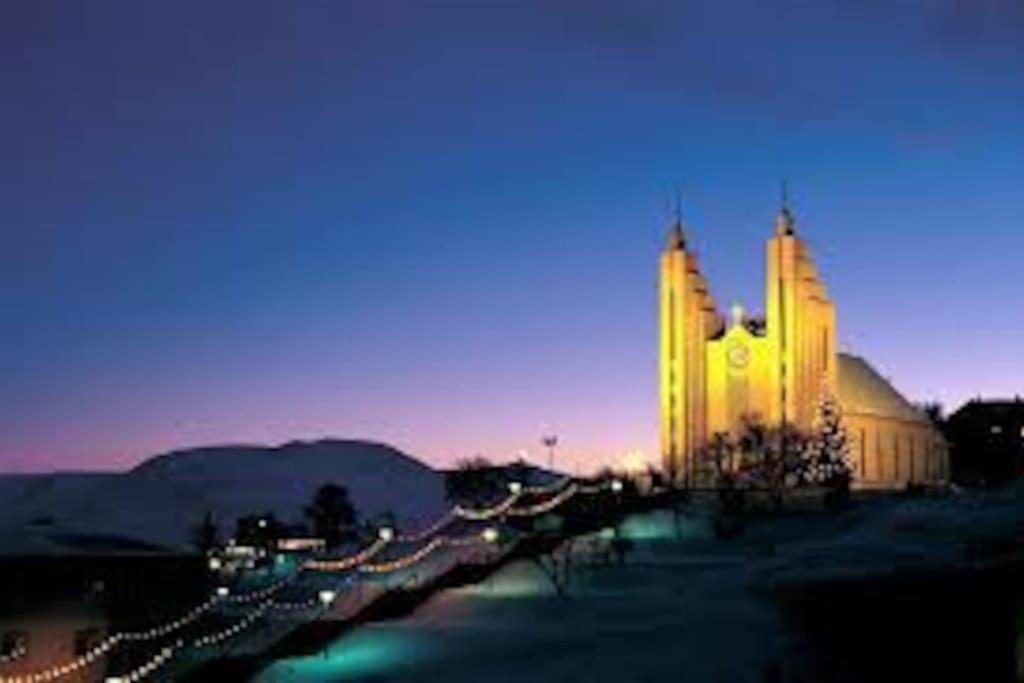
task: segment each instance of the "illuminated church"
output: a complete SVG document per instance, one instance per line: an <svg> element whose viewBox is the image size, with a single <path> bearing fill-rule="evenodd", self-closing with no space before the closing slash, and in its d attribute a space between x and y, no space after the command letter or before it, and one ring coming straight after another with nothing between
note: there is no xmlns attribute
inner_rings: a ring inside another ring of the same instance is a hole
<svg viewBox="0 0 1024 683"><path fill-rule="evenodd" d="M660 353L661 449L665 471L683 484L694 483L699 452L714 433L735 433L745 418L771 425L788 425L805 432L813 432L822 401L827 395L837 400L848 437L855 487L894 488L911 483L937 483L948 478L948 458L945 442L935 427L864 360L836 349L836 310L806 243L797 234L794 217L784 201L766 250L766 317L749 319L737 305L727 322L719 312L693 251L688 247L679 216L674 219L660 263Z"/></svg>

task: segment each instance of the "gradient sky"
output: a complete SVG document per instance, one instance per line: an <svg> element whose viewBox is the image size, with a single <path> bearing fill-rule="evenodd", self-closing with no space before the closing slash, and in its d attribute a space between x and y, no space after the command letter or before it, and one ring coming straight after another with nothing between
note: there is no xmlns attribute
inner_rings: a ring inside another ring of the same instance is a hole
<svg viewBox="0 0 1024 683"><path fill-rule="evenodd" d="M969 396L1024 394L1024 5L1019 2L561 2L141 2L6 0L0 14L0 471L124 467L171 448L222 442L278 442L331 435L386 440L436 465L479 452L500 460L524 449L539 458L542 433L560 434L563 463L599 464L631 449L656 452L656 265L673 184L682 185L685 221L718 301L763 311L763 257L783 176L791 182L800 231L810 242L836 302L841 346L866 356L910 397L957 405Z"/></svg>

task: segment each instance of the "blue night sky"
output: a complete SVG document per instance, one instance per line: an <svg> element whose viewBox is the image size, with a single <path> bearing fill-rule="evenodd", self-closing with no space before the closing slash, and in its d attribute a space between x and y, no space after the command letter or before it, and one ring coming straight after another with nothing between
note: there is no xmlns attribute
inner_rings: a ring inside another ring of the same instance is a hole
<svg viewBox="0 0 1024 683"><path fill-rule="evenodd" d="M157 451L216 442L268 442L332 435L386 440L436 465L478 452L500 460L525 449L538 458L542 433L560 434L564 464L598 465L634 448L653 456L656 446L656 264L674 184L681 184L685 219L718 303L762 311L763 249L771 231L781 178L790 179L800 231L810 241L838 307L840 345L868 358L912 399L939 399L952 408L970 396L1024 393L1024 311L1020 277L1024 240L1024 9L1020 2L560 2L137 2L8 0L0 10L0 471L126 467Z"/></svg>

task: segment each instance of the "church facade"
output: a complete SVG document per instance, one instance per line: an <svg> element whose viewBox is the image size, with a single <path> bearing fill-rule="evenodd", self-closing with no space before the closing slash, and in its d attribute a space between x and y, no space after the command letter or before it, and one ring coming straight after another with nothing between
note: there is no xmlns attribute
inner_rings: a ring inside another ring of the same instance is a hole
<svg viewBox="0 0 1024 683"><path fill-rule="evenodd" d="M822 400L830 397L838 402L849 441L855 486L866 488L896 488L911 483L938 483L949 476L946 444L938 430L863 359L836 350L836 310L806 243L797 235L794 217L785 204L779 212L766 252L765 318L747 318L741 308L735 306L728 321L720 314L694 252L688 247L680 219L676 217L660 260L660 380L661 448L664 471L686 486L696 481L700 451L715 433L736 433L745 419L771 425L785 425L809 434L815 429Z"/></svg>

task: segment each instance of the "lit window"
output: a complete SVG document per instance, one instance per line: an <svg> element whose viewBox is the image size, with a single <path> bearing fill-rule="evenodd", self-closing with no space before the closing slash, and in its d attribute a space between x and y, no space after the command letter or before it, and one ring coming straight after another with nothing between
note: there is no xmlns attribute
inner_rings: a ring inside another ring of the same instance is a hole
<svg viewBox="0 0 1024 683"><path fill-rule="evenodd" d="M22 631L5 632L0 639L0 656L12 659L19 658L25 654L27 650L28 638L27 633Z"/></svg>

